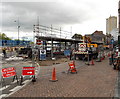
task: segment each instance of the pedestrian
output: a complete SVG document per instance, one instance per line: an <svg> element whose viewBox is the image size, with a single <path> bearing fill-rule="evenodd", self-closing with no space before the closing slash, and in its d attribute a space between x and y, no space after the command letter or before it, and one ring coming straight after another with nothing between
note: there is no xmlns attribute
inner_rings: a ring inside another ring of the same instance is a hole
<svg viewBox="0 0 120 99"><path fill-rule="evenodd" d="M114 53L112 51L111 57L111 61L112 63L110 64L113 64L114 60Z"/></svg>
<svg viewBox="0 0 120 99"><path fill-rule="evenodd" d="M6 49L4 47L2 51L3 53L5 59L6 57Z"/></svg>
<svg viewBox="0 0 120 99"><path fill-rule="evenodd" d="M70 50L70 60L72 60L72 50Z"/></svg>
<svg viewBox="0 0 120 99"><path fill-rule="evenodd" d="M83 61L87 61L88 57L88 55L86 53L84 57L83 56Z"/></svg>
<svg viewBox="0 0 120 99"><path fill-rule="evenodd" d="M10 51L11 57L13 54L13 48L11 46Z"/></svg>

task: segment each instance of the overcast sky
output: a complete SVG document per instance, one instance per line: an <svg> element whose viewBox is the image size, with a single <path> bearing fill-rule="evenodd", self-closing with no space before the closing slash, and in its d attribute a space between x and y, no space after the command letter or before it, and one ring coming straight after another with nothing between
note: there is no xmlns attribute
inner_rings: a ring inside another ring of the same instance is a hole
<svg viewBox="0 0 120 99"><path fill-rule="evenodd" d="M13 22L16 20L17 21L19 17L20 29L20 37L27 36L29 37L32 36L33 26L33 24L36 24L37 20L37 16L39 16L39 24L47 26L51 26L51 25L56 28L62 28L62 30L69 31L71 31L71 26L72 28L73 35L75 33L83 34L82 35L86 34L90 34L97 30L102 31L103 31L105 35L106 31L106 17L107 19L110 15L113 16L117 16L118 18L118 1L120 0L51 0L25 0L20 0L20 2L15 2L12 0L4 0L0 6L0 13L2 13L2 23L2 29L0 29L3 33L5 33L10 37L17 37L17 22Z"/></svg>

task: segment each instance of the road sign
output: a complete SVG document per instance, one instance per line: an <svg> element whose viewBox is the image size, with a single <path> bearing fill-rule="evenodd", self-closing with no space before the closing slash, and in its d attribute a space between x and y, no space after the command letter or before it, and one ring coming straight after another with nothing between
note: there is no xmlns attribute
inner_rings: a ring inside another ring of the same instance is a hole
<svg viewBox="0 0 120 99"><path fill-rule="evenodd" d="M35 75L35 67L23 67L22 71L22 75Z"/></svg>
<svg viewBox="0 0 120 99"><path fill-rule="evenodd" d="M8 67L10 68L6 68L2 69L2 74L3 78L14 76L16 75L16 72L14 67Z"/></svg>
<svg viewBox="0 0 120 99"><path fill-rule="evenodd" d="M42 41L38 39L36 39L36 45L42 45Z"/></svg>
<svg viewBox="0 0 120 99"><path fill-rule="evenodd" d="M86 47L86 44L85 43L81 43L80 46L80 47L84 48L82 47Z"/></svg>
<svg viewBox="0 0 120 99"><path fill-rule="evenodd" d="M64 53L65 56L70 56L70 50L65 50Z"/></svg>
<svg viewBox="0 0 120 99"><path fill-rule="evenodd" d="M40 50L40 60L46 60L46 50Z"/></svg>
<svg viewBox="0 0 120 99"><path fill-rule="evenodd" d="M80 43L79 46L79 51L86 51L86 43Z"/></svg>

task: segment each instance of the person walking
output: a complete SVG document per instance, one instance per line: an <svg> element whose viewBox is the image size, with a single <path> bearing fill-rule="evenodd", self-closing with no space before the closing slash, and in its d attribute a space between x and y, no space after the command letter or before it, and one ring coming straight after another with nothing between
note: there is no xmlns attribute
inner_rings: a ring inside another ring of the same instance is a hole
<svg viewBox="0 0 120 99"><path fill-rule="evenodd" d="M2 51L3 51L4 58L6 58L6 49L4 47Z"/></svg>
<svg viewBox="0 0 120 99"><path fill-rule="evenodd" d="M114 52L112 50L111 55L111 64L113 64L114 60Z"/></svg>

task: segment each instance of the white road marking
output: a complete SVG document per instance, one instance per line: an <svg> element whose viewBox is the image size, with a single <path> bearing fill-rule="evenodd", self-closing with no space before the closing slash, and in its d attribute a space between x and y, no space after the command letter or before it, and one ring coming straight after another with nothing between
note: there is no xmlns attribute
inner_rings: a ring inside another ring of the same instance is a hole
<svg viewBox="0 0 120 99"><path fill-rule="evenodd" d="M14 88L8 91L14 91L18 90L21 86L18 86Z"/></svg>
<svg viewBox="0 0 120 99"><path fill-rule="evenodd" d="M27 80L23 82L25 83L27 83L22 86L16 86L18 87L11 90L14 92L9 93L6 97L8 97L16 92L22 88L26 86L26 84L30 82L32 80ZM13 91L13 90L14 90L15 91Z"/></svg>
<svg viewBox="0 0 120 99"><path fill-rule="evenodd" d="M40 67L38 67L37 70L36 74L35 72L36 77L37 77L40 71Z"/></svg>
<svg viewBox="0 0 120 99"><path fill-rule="evenodd" d="M38 70L35 70L35 76L37 74Z"/></svg>
<svg viewBox="0 0 120 99"><path fill-rule="evenodd" d="M10 83L13 84L17 82L17 80L16 80L13 82ZM18 79L18 81L19 81L19 80Z"/></svg>
<svg viewBox="0 0 120 99"><path fill-rule="evenodd" d="M5 86L1 88L0 87L0 91L4 90L10 86L11 85L7 85L5 88Z"/></svg>
<svg viewBox="0 0 120 99"><path fill-rule="evenodd" d="M31 80L25 80L23 83L25 84L26 83L30 81Z"/></svg>
<svg viewBox="0 0 120 99"><path fill-rule="evenodd" d="M7 96L7 94L6 94L2 94L1 96L0 94L0 99L3 99L1 98Z"/></svg>

